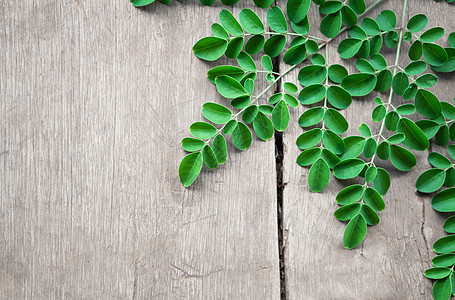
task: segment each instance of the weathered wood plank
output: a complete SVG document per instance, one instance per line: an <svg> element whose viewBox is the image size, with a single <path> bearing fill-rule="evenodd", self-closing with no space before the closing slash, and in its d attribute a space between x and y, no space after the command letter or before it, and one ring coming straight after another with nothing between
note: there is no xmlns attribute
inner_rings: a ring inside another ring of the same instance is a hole
<svg viewBox="0 0 455 300"><path fill-rule="evenodd" d="M328 187L321 193L311 193L307 184L308 169L299 167L295 162L300 151L295 145L296 138L304 131L297 124L298 117L305 109L300 107L298 112L294 112L290 127L284 134L285 151L284 158L284 179L285 183L283 211L285 231L286 289L288 299L430 299L432 282L423 277L423 272L430 264L430 259L434 256L431 249L433 242L443 235L442 230L443 217L433 211L430 202L430 197L416 193L415 181L420 173L428 167L426 160L428 152L417 153L418 167L410 173L391 172L392 186L385 197L386 209L380 213L381 223L373 227L369 227L366 239L361 246L351 251L343 249L342 241L345 225L334 218L333 214L337 207L334 196L347 184L332 178ZM430 18L430 26L443 26L450 32L455 30L454 23L449 20L454 7L443 2L437 3L431 1L408 1L407 21L414 14L425 12ZM358 134L357 127L362 123L372 124L370 113L374 105L370 96L363 99L354 100L350 108L343 112L351 124L347 134ZM434 91L442 99L450 102L453 98L453 75L443 75ZM374 17L385 8L395 10L400 21L402 1L389 1L381 4L367 16ZM341 39L336 39L329 48L328 63L345 63L338 56L336 45ZM401 63L408 63L407 45L402 48ZM393 65L395 51L387 51L386 58ZM314 9L311 16L313 21L320 18ZM353 62L348 62L350 69L354 71ZM392 103L399 103L400 99L396 97ZM293 72L293 80L296 80L297 72ZM387 101L388 93L381 98ZM377 133L379 127L377 123L374 127Z"/></svg>
<svg viewBox="0 0 455 300"><path fill-rule="evenodd" d="M177 168L183 153L179 144L193 121L201 120L200 109L206 100L223 101L204 75L211 65L194 58L191 49L196 40L210 33L210 24L217 19L221 6L204 7L197 1L180 4L174 1L169 8L157 3L146 9L134 9L127 0L118 0L111 3L77 0L60 2L40 0L36 1L1 1L0 6L0 82L1 184L0 217L0 298L9 299L39 298L60 299L112 299L239 298L279 299L279 281L277 236L274 143L253 142L252 149L242 153L231 148L226 166L214 172L205 171L192 188L185 189L179 184Z"/></svg>

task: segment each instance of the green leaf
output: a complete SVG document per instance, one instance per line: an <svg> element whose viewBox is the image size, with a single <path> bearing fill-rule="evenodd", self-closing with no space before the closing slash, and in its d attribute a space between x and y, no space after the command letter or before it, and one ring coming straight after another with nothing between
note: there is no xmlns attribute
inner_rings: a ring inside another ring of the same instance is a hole
<svg viewBox="0 0 455 300"><path fill-rule="evenodd" d="M283 57L283 61L288 64L291 65L296 65L302 62L306 57L306 48L305 44L300 44L292 47L287 51Z"/></svg>
<svg viewBox="0 0 455 300"><path fill-rule="evenodd" d="M232 133L236 128L238 124L238 123L235 119L231 120L224 126L223 131L226 135L228 135Z"/></svg>
<svg viewBox="0 0 455 300"><path fill-rule="evenodd" d="M327 99L330 104L334 107L338 109L344 109L348 107L351 103L352 102L352 98L350 94L344 89L338 86L329 86L327 90Z"/></svg>
<svg viewBox="0 0 455 300"><path fill-rule="evenodd" d="M208 145L206 145L202 150L202 155L204 164L209 168L212 169L216 169L218 165L218 162L215 154L211 147Z"/></svg>
<svg viewBox="0 0 455 300"><path fill-rule="evenodd" d="M437 122L430 120L420 120L416 122L416 125L420 127L428 139L430 139L436 134L439 129L439 125Z"/></svg>
<svg viewBox="0 0 455 300"><path fill-rule="evenodd" d="M403 171L408 171L412 169L416 164L416 158L411 152L404 148L400 146L395 145L391 145L390 148L390 159L392 163L398 170Z"/></svg>
<svg viewBox="0 0 455 300"><path fill-rule="evenodd" d="M311 191L315 192L319 192L323 190L328 183L330 178L330 171L329 167L325 161L321 158L319 158L312 166L310 169L308 177L308 183Z"/></svg>
<svg viewBox="0 0 455 300"><path fill-rule="evenodd" d="M229 76L226 75L216 76L215 83L218 91L223 97L230 98L234 98L246 95L246 92L243 86L236 80Z"/></svg>
<svg viewBox="0 0 455 300"><path fill-rule="evenodd" d="M337 204L344 205L350 204L356 202L361 199L362 195L363 195L364 189L362 185L356 184L347 187L340 191L336 197Z"/></svg>
<svg viewBox="0 0 455 300"><path fill-rule="evenodd" d="M363 154L365 158L370 158L376 153L377 147L377 143L375 139L373 138L369 138L366 140L365 147L363 153Z"/></svg>
<svg viewBox="0 0 455 300"><path fill-rule="evenodd" d="M309 109L303 113L300 117L298 121L300 126L303 127L307 127L312 126L320 122L322 119L324 115L324 109L321 107L316 107Z"/></svg>
<svg viewBox="0 0 455 300"><path fill-rule="evenodd" d="M450 47L455 48L455 32L453 32L449 34L448 38L448 42L450 46Z"/></svg>
<svg viewBox="0 0 455 300"><path fill-rule="evenodd" d="M360 72L373 74L375 73L375 69L367 60L363 58L359 58L356 62L355 65L358 71Z"/></svg>
<svg viewBox="0 0 455 300"><path fill-rule="evenodd" d="M345 230L343 241L344 247L348 249L353 249L362 242L365 237L367 230L367 226L365 218L360 214L359 214L352 218L349 222Z"/></svg>
<svg viewBox="0 0 455 300"><path fill-rule="evenodd" d="M384 105L380 105L376 106L372 113L372 118L374 122L379 122L383 120L386 114L386 109Z"/></svg>
<svg viewBox="0 0 455 300"><path fill-rule="evenodd" d="M383 92L388 90L390 87L392 83L392 73L390 70L386 69L379 72L377 76L377 81L376 85L374 89L379 92Z"/></svg>
<svg viewBox="0 0 455 300"><path fill-rule="evenodd" d="M209 139L214 137L217 132L217 129L212 125L208 123L202 122L194 122L190 127L190 132L194 137L204 139Z"/></svg>
<svg viewBox="0 0 455 300"><path fill-rule="evenodd" d="M455 250L455 235L450 235L439 239L433 244L433 250L437 253L443 254L448 253L454 252Z"/></svg>
<svg viewBox="0 0 455 300"><path fill-rule="evenodd" d="M406 66L405 70L406 74L411 76L416 75L418 75L424 72L427 68L427 64L423 61L414 61L412 62Z"/></svg>
<svg viewBox="0 0 455 300"><path fill-rule="evenodd" d="M138 7L140 7L148 5L154 2L156 0L133 0L131 1L133 5L133 6Z"/></svg>
<svg viewBox="0 0 455 300"><path fill-rule="evenodd" d="M246 107L242 115L242 120L246 123L250 123L255 119L257 115L259 110L257 105L253 105Z"/></svg>
<svg viewBox="0 0 455 300"><path fill-rule="evenodd" d="M417 112L424 116L431 118L435 118L440 115L442 110L441 105L439 101L435 95L429 91L420 88L417 92L415 99L415 104Z"/></svg>
<svg viewBox="0 0 455 300"><path fill-rule="evenodd" d="M182 184L186 187L190 186L194 182L198 176L201 170L202 166L202 155L199 151L188 155L184 157L180 164L179 169L179 177Z"/></svg>
<svg viewBox="0 0 455 300"><path fill-rule="evenodd" d="M254 61L249 54L243 51L241 51L238 56L237 59L238 62L240 66L241 67L247 71L251 71L252 72L256 71L256 66Z"/></svg>
<svg viewBox="0 0 455 300"><path fill-rule="evenodd" d="M334 168L334 176L339 179L348 179L353 178L360 174L360 173L363 169L365 165L365 163L363 160L355 158L351 158L353 159L348 159L340 161Z"/></svg>
<svg viewBox="0 0 455 300"><path fill-rule="evenodd" d="M407 25L407 29L411 32L416 32L420 31L424 29L428 23L428 18L423 14L419 14L414 16L408 21Z"/></svg>
<svg viewBox="0 0 455 300"><path fill-rule="evenodd" d="M360 211L361 206L360 203L353 203L341 207L336 210L334 214L335 218L341 221L346 221L351 219L357 215Z"/></svg>
<svg viewBox="0 0 455 300"><path fill-rule="evenodd" d="M346 23L346 26L352 26L356 24L357 22L357 17L354 11L348 6L343 6L341 10L342 16L342 20L345 25Z"/></svg>
<svg viewBox="0 0 455 300"><path fill-rule="evenodd" d="M273 64L271 59L270 56L266 55L264 55L263 57L262 55L261 61L262 65L266 71L272 71L273 69Z"/></svg>
<svg viewBox="0 0 455 300"><path fill-rule="evenodd" d="M400 116L395 111L391 111L387 113L385 119L385 124L386 128L390 131L395 131L397 127Z"/></svg>
<svg viewBox="0 0 455 300"><path fill-rule="evenodd" d="M241 24L246 31L252 34L261 34L264 30L264 26L262 22L255 12L250 9L246 8L239 13L239 19Z"/></svg>
<svg viewBox="0 0 455 300"><path fill-rule="evenodd" d="M308 86L314 84L319 84L321 83L326 79L327 75L327 70L325 66L315 65L310 65L305 67L304 67L299 71L298 78L299 82L304 86Z"/></svg>
<svg viewBox="0 0 455 300"><path fill-rule="evenodd" d="M379 221L379 217L377 214L370 206L365 204L366 205L362 205L361 212L361 214L365 219L368 225L372 226L378 224L380 220Z"/></svg>
<svg viewBox="0 0 455 300"><path fill-rule="evenodd" d="M319 128L314 128L302 134L297 138L296 143L299 149L305 149L310 148L316 145L321 141L322 137L322 130Z"/></svg>
<svg viewBox="0 0 455 300"><path fill-rule="evenodd" d="M209 61L214 61L221 57L225 53L228 44L226 40L221 38L215 37L205 37L198 41L193 47L193 51L196 57Z"/></svg>
<svg viewBox="0 0 455 300"><path fill-rule="evenodd" d="M406 118L401 118L398 123L397 132L405 134L405 138L402 142L403 145L411 149L421 151L426 150L429 146L429 142L422 130L412 121Z"/></svg>
<svg viewBox="0 0 455 300"><path fill-rule="evenodd" d="M240 122L239 122L232 134L233 140L234 145L240 150L244 150L248 149L251 144L252 140L252 135L249 129L244 123Z"/></svg>
<svg viewBox="0 0 455 300"><path fill-rule="evenodd" d="M381 50L383 42L383 39L381 35L378 35L371 38L370 43L370 54L374 54L379 53L380 49Z"/></svg>
<svg viewBox="0 0 455 300"><path fill-rule="evenodd" d="M284 48L284 47L286 43L286 38L284 35L278 34L280 35L275 35L271 37L265 42L264 47L264 52L269 55L269 56L274 57L278 56Z"/></svg>
<svg viewBox="0 0 455 300"><path fill-rule="evenodd" d="M366 203L376 211L382 211L385 207L384 201L383 200L379 193L374 189L370 187L368 187L365 191L363 196Z"/></svg>
<svg viewBox="0 0 455 300"><path fill-rule="evenodd" d="M443 254L437 256L432 259L432 264L436 267L449 267L455 264L455 254Z"/></svg>
<svg viewBox="0 0 455 300"><path fill-rule="evenodd" d="M409 79L407 75L403 72L398 72L393 78L392 84L392 88L394 92L398 95L403 95L404 91L409 85Z"/></svg>
<svg viewBox="0 0 455 300"><path fill-rule="evenodd" d="M288 0L286 5L286 9L289 20L294 23L298 23L302 21L307 15L311 2L310 0Z"/></svg>
<svg viewBox="0 0 455 300"><path fill-rule="evenodd" d="M390 176L388 172L385 169L381 168L377 168L377 173L376 177L373 181L373 186L376 191L382 196L386 194L390 186Z"/></svg>
<svg viewBox="0 0 455 300"><path fill-rule="evenodd" d="M438 78L436 75L432 74L425 74L416 79L416 83L419 87L424 88L429 88L436 84L438 80Z"/></svg>
<svg viewBox="0 0 455 300"><path fill-rule="evenodd" d="M312 63L316 65L325 65L326 63L326 61L323 55L319 53L316 53L312 55L310 59L311 63ZM309 44L307 40L307 45L308 47L308 43Z"/></svg>
<svg viewBox="0 0 455 300"><path fill-rule="evenodd" d="M435 136L435 142L437 145L444 146L449 142L449 130L448 126L444 125L445 126L441 126Z"/></svg>
<svg viewBox="0 0 455 300"><path fill-rule="evenodd" d="M216 124L223 124L227 122L231 119L232 115L232 112L227 108L226 107L219 104L208 102L203 105L202 110L202 115L208 120Z"/></svg>
<svg viewBox="0 0 455 300"><path fill-rule="evenodd" d="M444 48L436 44L428 43L424 43L423 46L423 54L424 58L430 65L435 66L440 66L444 64L448 59L448 55Z"/></svg>
<svg viewBox="0 0 455 300"><path fill-rule="evenodd" d="M262 35L255 35L251 37L250 38L245 45L245 52L246 52L251 55L252 55L256 54L260 52L264 46L265 42L265 37Z"/></svg>
<svg viewBox="0 0 455 300"><path fill-rule="evenodd" d="M325 147L333 152L338 155L342 154L344 150L344 143L342 139L334 132L329 129L327 129L323 134L323 143Z"/></svg>
<svg viewBox="0 0 455 300"><path fill-rule="evenodd" d="M305 17L302 21L295 23L296 22L291 22L291 26L294 31L299 34L304 35L305 35L309 33L309 22L307 17Z"/></svg>
<svg viewBox="0 0 455 300"><path fill-rule="evenodd" d="M390 144L386 141L382 141L378 146L377 150L376 151L377 155L380 159L385 160L389 159L390 153Z"/></svg>
<svg viewBox="0 0 455 300"><path fill-rule="evenodd" d="M359 26L355 25L351 27L350 26L348 33L351 38L359 39L363 41L363 40L367 39L367 35L365 31Z"/></svg>
<svg viewBox="0 0 455 300"><path fill-rule="evenodd" d="M298 88L294 83L290 82L285 82L283 86L286 92L287 91L289 93L294 94L298 92Z"/></svg>
<svg viewBox="0 0 455 300"><path fill-rule="evenodd" d="M365 137L370 137L372 134L370 129L367 124L362 123L364 124L361 124L358 128L359 133Z"/></svg>
<svg viewBox="0 0 455 300"><path fill-rule="evenodd" d="M454 167L450 167L450 168L446 170L446 179L444 183L444 186L449 187L451 187L455 185L455 169Z"/></svg>
<svg viewBox="0 0 455 300"><path fill-rule="evenodd" d="M392 48L396 47L396 46L398 42L399 35L398 32L394 31L391 31L387 33L384 39L384 41L387 47Z"/></svg>
<svg viewBox="0 0 455 300"><path fill-rule="evenodd" d="M265 114L270 115L271 115L273 110L273 106L265 104L263 105L259 105L259 111L260 111Z"/></svg>
<svg viewBox="0 0 455 300"><path fill-rule="evenodd" d="M242 96L235 98L231 101L231 105L236 108L239 109L245 108L245 107L249 105L251 98L251 97L247 95L243 95L245 96Z"/></svg>
<svg viewBox="0 0 455 300"><path fill-rule="evenodd" d="M239 36L243 34L243 29L231 12L225 9L224 9L219 13L219 17L221 25L230 33L235 36Z"/></svg>
<svg viewBox="0 0 455 300"><path fill-rule="evenodd" d="M191 138L184 138L182 141L182 147L185 151L190 152L198 151L202 149L202 148L205 144L205 142L199 139Z"/></svg>
<svg viewBox="0 0 455 300"><path fill-rule="evenodd" d="M344 160L357 157L361 154L364 149L365 143L365 138L364 138L360 136L348 136L343 140L345 145L343 155L342 153L341 159Z"/></svg>
<svg viewBox="0 0 455 300"><path fill-rule="evenodd" d="M238 81L242 79L245 74L245 73L242 69L235 66L229 66L225 65L227 66L218 66L209 70L207 74L209 81L215 84L215 78L221 75L226 75L231 77L237 80Z"/></svg>
<svg viewBox="0 0 455 300"><path fill-rule="evenodd" d="M396 108L396 112L402 116L405 115L410 115L414 113L415 111L415 107L412 103L409 103L401 105Z"/></svg>
<svg viewBox="0 0 455 300"><path fill-rule="evenodd" d="M339 43L338 48L338 52L343 59L348 59L353 57L357 54L361 47L363 42L362 40L355 38L346 38Z"/></svg>
<svg viewBox="0 0 455 300"><path fill-rule="evenodd" d="M420 36L420 40L425 43L430 43L435 41L441 38L444 34L444 29L441 27L433 27L435 28L431 28L426 31Z"/></svg>
<svg viewBox="0 0 455 300"><path fill-rule="evenodd" d="M244 43L244 38L242 37L234 37L228 44L228 46L225 52L226 57L233 59L233 58L237 58L241 51L243 47Z"/></svg>
<svg viewBox="0 0 455 300"><path fill-rule="evenodd" d="M451 297L452 289L452 285L451 278L449 277L444 278L446 279L441 279L436 281L433 287L433 294L434 300L447 300Z"/></svg>
<svg viewBox="0 0 455 300"><path fill-rule="evenodd" d="M449 188L439 192L433 197L432 202L433 209L440 212L454 212L455 210L455 188Z"/></svg>
<svg viewBox="0 0 455 300"><path fill-rule="evenodd" d="M396 16L394 12L390 10L383 10L378 16L377 14L376 20L380 27L382 31L392 31L396 25Z"/></svg>
<svg viewBox="0 0 455 300"><path fill-rule="evenodd" d="M260 7L261 8L267 8L271 6L274 2L274 0L253 0L256 6Z"/></svg>
<svg viewBox="0 0 455 300"><path fill-rule="evenodd" d="M313 84L315 85L310 85L304 88L303 88L299 94L299 101L304 105L308 105L316 103L320 101L325 97L326 93L326 89L324 85L320 84Z"/></svg>
<svg viewBox="0 0 455 300"><path fill-rule="evenodd" d="M221 25L217 23L213 23L211 27L211 30L214 36L217 37L227 40L226 39L230 38L229 37L229 35L222 25Z"/></svg>
<svg viewBox="0 0 455 300"><path fill-rule="evenodd" d="M333 64L335 65L331 65L328 69L328 75L330 80L336 83L341 83L344 78L348 75L348 72L344 66L337 64Z"/></svg>
<svg viewBox="0 0 455 300"><path fill-rule="evenodd" d="M369 166L365 173L365 178L366 182L373 182L377 175L377 168L374 166Z"/></svg>
<svg viewBox="0 0 455 300"><path fill-rule="evenodd" d="M422 43L418 40L416 40L411 46L409 49L408 55L410 59L416 61L420 59L422 55L423 48Z"/></svg>
<svg viewBox="0 0 455 300"><path fill-rule="evenodd" d="M438 168L444 169L448 168L452 166L452 164L449 159L439 153L435 152L433 152L428 155L428 161L433 167Z"/></svg>
<svg viewBox="0 0 455 300"><path fill-rule="evenodd" d="M320 31L326 36L330 38L334 38L340 31L342 22L342 18L341 11L337 11L337 12L325 16L321 22Z"/></svg>
<svg viewBox="0 0 455 300"><path fill-rule="evenodd" d="M448 233L455 233L455 216L450 216L445 222L443 226L445 232L446 231Z"/></svg>
<svg viewBox="0 0 455 300"><path fill-rule="evenodd" d="M227 146L226 141L223 135L219 134L214 139L212 144L212 148L217 160L219 164L221 164L225 163L227 156Z"/></svg>
<svg viewBox="0 0 455 300"><path fill-rule="evenodd" d="M378 24L374 19L366 17L366 18L363 19L360 25L360 26L368 35L372 36L377 35L381 33L381 30Z"/></svg>
<svg viewBox="0 0 455 300"><path fill-rule="evenodd" d="M365 96L369 94L373 90L376 85L376 76L371 74L363 73L359 73L355 74L349 75L342 80L341 86L353 96Z"/></svg>
<svg viewBox="0 0 455 300"><path fill-rule="evenodd" d="M373 67L377 70L382 70L387 68L387 63L384 57L380 54L373 54L369 59L369 61Z"/></svg>
<svg viewBox="0 0 455 300"><path fill-rule="evenodd" d="M333 131L338 134L343 134L348 128L348 124L346 120L337 110L330 108L328 108L325 113L324 117L324 121L327 127Z"/></svg>
<svg viewBox="0 0 455 300"><path fill-rule="evenodd" d="M438 267L434 268L430 268L425 271L424 274L427 278L432 279L441 279L449 276L451 272L451 270L447 268L441 267Z"/></svg>
<svg viewBox="0 0 455 300"><path fill-rule="evenodd" d="M336 164L340 161L340 158L334 153L331 150L327 149L324 148L322 151L321 157L325 160L329 167L329 168L333 169Z"/></svg>
<svg viewBox="0 0 455 300"><path fill-rule="evenodd" d="M318 147L319 148L312 148L304 150L298 157L297 160L297 164L302 167L312 165L321 155L322 149Z"/></svg>
<svg viewBox="0 0 455 300"><path fill-rule="evenodd" d="M273 31L280 33L285 33L287 30L287 22L285 17L282 11L278 6L273 7L267 11L267 20L270 27Z"/></svg>
<svg viewBox="0 0 455 300"><path fill-rule="evenodd" d="M343 6L343 3L339 1L326 1L326 2L319 6L319 13L322 14L331 14L340 11Z"/></svg>
<svg viewBox="0 0 455 300"><path fill-rule="evenodd" d="M265 114L259 111L253 122L253 127L256 134L259 138L265 141L268 140L273 137L274 129L272 122Z"/></svg>
<svg viewBox="0 0 455 300"><path fill-rule="evenodd" d="M453 120L455 120L455 106L447 102L441 102L442 113L444 117Z"/></svg>
<svg viewBox="0 0 455 300"><path fill-rule="evenodd" d="M364 0L349 0L348 3L349 7L358 15L364 13L366 9L366 6Z"/></svg>
<svg viewBox="0 0 455 300"><path fill-rule="evenodd" d="M283 97L284 101L291 107L296 108L299 106L299 103L297 99L292 95L288 93L285 93Z"/></svg>
<svg viewBox="0 0 455 300"><path fill-rule="evenodd" d="M287 127L289 122L290 116L289 110L287 105L285 101L284 100L280 100L276 106L274 108L272 114L272 121L274 126L277 131L284 131Z"/></svg>
<svg viewBox="0 0 455 300"><path fill-rule="evenodd" d="M405 90L403 93L402 97L406 100L410 100L415 97L416 94L418 89L417 85L415 83L411 83Z"/></svg>

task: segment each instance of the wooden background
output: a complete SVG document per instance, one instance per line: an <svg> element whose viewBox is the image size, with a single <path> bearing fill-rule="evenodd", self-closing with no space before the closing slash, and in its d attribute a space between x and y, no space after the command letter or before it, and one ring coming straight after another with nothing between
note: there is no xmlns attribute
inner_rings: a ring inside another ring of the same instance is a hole
<svg viewBox="0 0 455 300"><path fill-rule="evenodd" d="M224 6L203 7L197 0L174 1L169 7L156 3L144 9L134 9L128 0L101 1L75 0L52 1L48 0L21 1L3 0L0 4L0 299L280 299L275 143L255 140L250 150L241 153L229 147L228 163L215 171L204 171L191 188L183 189L178 178L178 165L184 154L179 141L187 135L190 123L203 119L199 110L206 101L225 102L206 78L206 71L216 65L233 61L206 63L194 57L191 48L198 39L210 34L210 26ZM343 184L334 180L322 194L310 193L307 184L308 170L294 164L299 152L294 141L302 131L296 122L301 109L292 113L290 127L284 134L284 169L283 216L286 299L431 299L431 282L422 276L432 257L431 244L442 235L443 217L432 210L429 197L415 193L414 183L421 171L428 167L426 158L428 151L418 154L418 168L409 173L393 172L392 188L385 198L386 206L379 225L369 228L365 242L353 251L344 250L341 243L345 225L332 218L337 205L333 199ZM407 18L420 11L429 15L431 26L444 26L448 32L455 31L453 16L455 8L444 2L436 3L431 0L409 0ZM345 113L351 123L350 134L362 122L370 119L371 99L359 99ZM453 101L453 75L443 75L434 91L444 101ZM388 0L369 14L373 17L383 9L394 9L399 16L403 2ZM231 9L236 16L243 7L253 7L252 1L243 1ZM329 48L329 63L340 62L333 43ZM315 24L320 17L313 7L310 14ZM265 10L253 8L264 19ZM406 44L402 62L406 63Z"/></svg>

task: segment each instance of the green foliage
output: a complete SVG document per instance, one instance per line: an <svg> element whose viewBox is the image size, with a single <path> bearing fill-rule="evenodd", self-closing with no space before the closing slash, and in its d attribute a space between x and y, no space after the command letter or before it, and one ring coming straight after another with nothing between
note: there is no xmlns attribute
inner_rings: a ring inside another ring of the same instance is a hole
<svg viewBox="0 0 455 300"><path fill-rule="evenodd" d="M301 105L305 108L297 121L303 130L296 141L296 146L302 151L296 159L297 164L308 169L308 188L314 192L323 192L332 177L347 185L335 198L339 207L333 215L341 222L347 222L343 239L344 248L353 249L364 240L368 226L380 224L380 212L386 208L387 194L392 182L389 172L377 166L377 160L388 160L398 170L404 172L412 170L418 161L412 151L423 151L429 148L431 139L441 146L455 140L455 106L438 100L437 89L427 90L437 85L438 77L430 71L449 72L455 70L455 34L450 34L448 40L450 47L444 48L439 45L445 30L439 27L427 28L428 18L422 14L411 17L407 23L397 24L397 17L393 11L385 10L374 16L363 18L362 14L367 10L364 0L331 1L288 0L285 13L278 7L273 7L267 11L265 23L250 9L242 9L238 19L225 9L220 12L220 22L211 25L213 36L201 38L193 48L195 56L204 60L213 61L225 56L237 65L214 66L207 74L221 96L228 99L232 107L209 102L202 106L202 115L209 122L196 122L190 126L191 137L182 139L182 148L189 153L182 161L179 170L180 180L184 186L192 185L204 164L212 170L227 159L227 140L231 134L233 145L242 151L248 149L253 141L253 133L262 141L270 140L276 131L284 131L291 121L292 109ZM423 193L435 193L432 203L435 210L443 212L455 212L455 166L451 161L455 156L455 147L449 147L450 158L433 152L428 159L433 168L422 173L416 183L417 190ZM434 268L427 270L424 275L436 281L434 288L435 299L445 297L452 292L453 270L455 263L455 235L439 239L433 249L441 254L433 260ZM342 64L332 64L319 50L343 30L343 24L348 26L347 35L337 46L341 59L352 59L357 71L350 74ZM359 120L358 124L348 124L344 112L353 104L353 98L376 103L369 120ZM312 37L307 14L311 3L317 5L322 16L320 30L329 40ZM403 43L408 43L410 63L401 67ZM449 233L455 233L455 218L449 218L443 228ZM285 76L295 68L298 82L285 81ZM280 72L274 67L281 58L290 68ZM393 51L395 55L395 63L388 62L382 54ZM350 126L358 127L359 135L346 135ZM260 91L256 82L260 77L267 86ZM266 7L267 2L254 1L262 7ZM372 96L377 92L380 97Z"/></svg>

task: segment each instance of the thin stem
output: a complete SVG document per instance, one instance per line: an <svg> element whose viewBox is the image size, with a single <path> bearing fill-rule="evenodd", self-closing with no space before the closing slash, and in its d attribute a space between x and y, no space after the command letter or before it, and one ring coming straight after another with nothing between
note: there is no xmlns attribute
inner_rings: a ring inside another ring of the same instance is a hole
<svg viewBox="0 0 455 300"><path fill-rule="evenodd" d="M401 46L403 38L403 30L400 31L400 32L395 61L394 66L393 76L392 78L396 75L400 56ZM402 16L402 25L400 26L404 27L405 25L406 8L407 4L407 0L404 0ZM391 105L392 98L393 94L393 90L391 87L390 91L388 101L385 106L386 108L386 115ZM378 134L381 137L385 126L385 118L383 118L381 126ZM376 156L376 152L372 157L370 161L371 165L373 163ZM379 137L378 136L377 142L379 141Z"/></svg>

